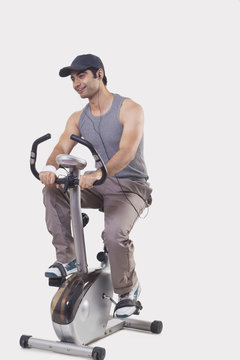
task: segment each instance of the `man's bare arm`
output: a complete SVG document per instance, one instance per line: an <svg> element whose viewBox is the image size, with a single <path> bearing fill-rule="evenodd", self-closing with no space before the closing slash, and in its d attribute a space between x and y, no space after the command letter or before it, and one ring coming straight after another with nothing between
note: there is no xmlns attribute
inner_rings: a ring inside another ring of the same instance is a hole
<svg viewBox="0 0 240 360"><path fill-rule="evenodd" d="M108 161L106 165L108 172L108 176L114 175L124 169L134 158L143 135L144 119L144 115L142 107L131 100L130 99L126 99L123 104L120 114L120 120L123 126L123 131L122 136L120 142L119 149L113 157Z"/></svg>

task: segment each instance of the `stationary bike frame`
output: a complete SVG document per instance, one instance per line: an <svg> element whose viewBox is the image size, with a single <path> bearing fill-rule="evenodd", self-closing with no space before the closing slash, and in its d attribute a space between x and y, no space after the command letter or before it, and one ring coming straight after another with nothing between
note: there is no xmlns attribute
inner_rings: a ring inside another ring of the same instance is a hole
<svg viewBox="0 0 240 360"><path fill-rule="evenodd" d="M64 191L69 190L70 196L70 204L74 242L77 267L77 272L66 278L58 284L59 289L53 298L51 305L51 311L53 326L56 333L60 341L50 341L31 337L33 336L22 335L20 339L20 345L24 348L35 348L52 351L65 354L82 356L99 360L103 360L105 356L105 349L98 347L91 347L87 345L99 339L112 334L124 328L130 328L160 334L162 330L162 322L158 321L148 322L132 318L128 318L121 320L110 316L111 303L113 292L110 269L108 259L107 252L103 252L99 254L98 258L101 262L101 267L90 272L88 270L84 237L82 217L80 202L81 192L78 182L80 172L86 165L86 161L69 155L58 155L57 160L60 167L68 167L69 171L69 175L64 178L57 178L55 183L64 185ZM102 175L101 179L96 181L93 185L99 185L103 183L108 175L104 164L100 156L91 144L87 141L72 134L71 139L89 148L97 164L97 167L102 169ZM36 169L37 148L40 143L48 139L52 136L48 134L38 139L33 143L32 148L30 162L31 171L38 180L39 174Z"/></svg>

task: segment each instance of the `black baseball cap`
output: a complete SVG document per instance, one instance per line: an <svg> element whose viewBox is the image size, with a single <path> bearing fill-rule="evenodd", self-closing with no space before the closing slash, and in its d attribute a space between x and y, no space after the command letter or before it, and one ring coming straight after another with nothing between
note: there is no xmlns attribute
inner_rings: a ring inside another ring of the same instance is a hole
<svg viewBox="0 0 240 360"><path fill-rule="evenodd" d="M71 71L84 70L85 70L91 67L97 68L97 69L101 68L104 70L104 74L105 72L103 64L100 58L94 55L90 54L83 54L85 55L80 55L76 57L73 61L70 66L62 68L59 72L60 77L65 77L70 75L71 73Z"/></svg>

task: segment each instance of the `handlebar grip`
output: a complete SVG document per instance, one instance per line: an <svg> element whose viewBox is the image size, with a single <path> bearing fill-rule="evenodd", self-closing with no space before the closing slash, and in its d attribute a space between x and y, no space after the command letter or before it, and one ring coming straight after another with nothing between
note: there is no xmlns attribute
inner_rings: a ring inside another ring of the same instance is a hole
<svg viewBox="0 0 240 360"><path fill-rule="evenodd" d="M92 144L85 139L79 137L73 134L69 137L73 140L87 147L91 152L95 160L102 172L102 175L100 179L95 181L93 184L94 185L99 185L103 183L106 180L107 176L107 170L105 165L101 157Z"/></svg>
<svg viewBox="0 0 240 360"><path fill-rule="evenodd" d="M49 133L37 139L33 142L30 157L30 167L32 172L35 177L39 180L39 174L37 170L35 165L37 158L37 148L39 144L51 138L51 134Z"/></svg>
<svg viewBox="0 0 240 360"><path fill-rule="evenodd" d="M48 134L42 136L34 141L32 145L32 151L35 152L36 152L37 148L38 145L43 142L51 138L51 134L50 133L46 133Z"/></svg>

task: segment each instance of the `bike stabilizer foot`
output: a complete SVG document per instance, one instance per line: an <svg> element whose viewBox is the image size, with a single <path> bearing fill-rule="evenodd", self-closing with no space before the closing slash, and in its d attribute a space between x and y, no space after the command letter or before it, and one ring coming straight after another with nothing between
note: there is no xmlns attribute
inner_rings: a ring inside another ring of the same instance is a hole
<svg viewBox="0 0 240 360"><path fill-rule="evenodd" d="M106 352L104 348L98 347L93 347L78 345L72 343L57 341L51 341L42 339L34 338L31 336L26 335L22 335L20 339L20 346L24 348L35 348L43 350L46 350L58 353L80 356L94 359L95 360L104 360Z"/></svg>

